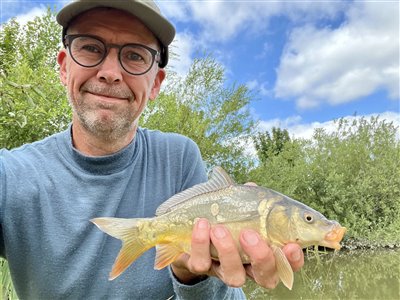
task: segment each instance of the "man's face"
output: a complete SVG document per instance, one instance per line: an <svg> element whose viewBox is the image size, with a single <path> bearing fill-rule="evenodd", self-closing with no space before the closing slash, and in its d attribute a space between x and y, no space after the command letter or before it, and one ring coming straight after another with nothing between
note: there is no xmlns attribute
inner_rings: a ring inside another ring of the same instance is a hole
<svg viewBox="0 0 400 300"><path fill-rule="evenodd" d="M161 83L165 76L164 70L158 68L156 61L148 72L142 75L131 75L124 70L118 61L118 49L110 48L107 56L102 63L97 66L88 68L75 63L66 49L61 50L58 57L61 81L67 87L68 97L73 109L73 123L77 122L89 133L97 137L111 140L125 137L136 130L138 120L147 103L148 99L153 99L158 95ZM158 49L157 41L153 34L139 20L124 12L111 9L94 9L79 16L68 29L68 34L87 34L96 36L102 39L105 43L121 45L131 43L142 44L154 49Z"/></svg>

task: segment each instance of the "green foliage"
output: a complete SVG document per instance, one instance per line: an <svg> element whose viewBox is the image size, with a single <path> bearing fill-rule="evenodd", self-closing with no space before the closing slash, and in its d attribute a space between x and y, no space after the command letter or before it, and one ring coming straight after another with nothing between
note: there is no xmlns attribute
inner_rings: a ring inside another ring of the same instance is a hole
<svg viewBox="0 0 400 300"><path fill-rule="evenodd" d="M37 18L33 21L27 23L23 28L14 20L4 24L0 32L0 144L0 148L13 148L28 142L33 142L66 128L70 120L70 109L66 98L64 89L60 83L57 68L56 57L60 47L60 39L61 33L50 9L45 16Z"/></svg>
<svg viewBox="0 0 400 300"><path fill-rule="evenodd" d="M355 238L369 240L399 240L400 232L400 145L396 135L398 129L391 124L373 117L369 121L364 118L351 120L341 119L335 122L336 128L334 132L329 133L321 129L316 130L312 140L295 140L286 143L281 154L271 157L252 172L252 180L269 187L275 189L303 202L318 210L329 218L336 219L349 229L347 236Z"/></svg>
<svg viewBox="0 0 400 300"><path fill-rule="evenodd" d="M259 133L254 136L253 139L258 156L261 162L265 162L272 156L276 156L280 154L283 150L285 144L290 142L289 132L285 129L282 129L274 127L272 129L272 135L267 131L263 133Z"/></svg>
<svg viewBox="0 0 400 300"><path fill-rule="evenodd" d="M220 165L224 167L238 180L243 176L243 170L249 160L244 153L246 143L239 143L239 138L244 139L252 133L254 126L248 107L251 97L247 88L243 85L225 87L224 68L210 57L195 59L187 76L182 78L173 73L169 73L167 85L155 102L150 103L141 120L142 127L157 129L167 132L177 132L192 138L200 147L203 157L209 166Z"/></svg>
<svg viewBox="0 0 400 300"><path fill-rule="evenodd" d="M18 299L11 280L8 269L8 264L6 260L0 258L0 299L8 299L12 300L14 299Z"/></svg>

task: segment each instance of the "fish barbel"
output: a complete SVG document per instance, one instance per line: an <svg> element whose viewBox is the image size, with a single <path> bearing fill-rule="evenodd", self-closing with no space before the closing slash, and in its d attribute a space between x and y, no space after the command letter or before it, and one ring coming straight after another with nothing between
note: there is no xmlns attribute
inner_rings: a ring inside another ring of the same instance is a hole
<svg viewBox="0 0 400 300"><path fill-rule="evenodd" d="M237 185L221 167L215 167L209 181L195 186L175 195L158 207L154 218L142 218L128 219L104 217L90 220L104 232L123 241L122 247L114 263L110 276L110 280L115 279L132 263L141 255L152 247L156 246L155 269L162 269L178 259L181 254L191 252L191 237L193 226L199 218L206 218L212 226L216 224L224 224L231 233L237 244L243 263L249 263L249 258L240 247L239 239L240 231L244 229L254 229L272 247L276 262L277 272L282 282L291 290L293 283L293 271L281 248L288 243L297 243L303 248L313 245L319 245L338 250L346 229L335 221L328 220L320 213L301 203L273 190L258 186ZM212 244L210 251L213 259L218 260L218 253Z"/></svg>

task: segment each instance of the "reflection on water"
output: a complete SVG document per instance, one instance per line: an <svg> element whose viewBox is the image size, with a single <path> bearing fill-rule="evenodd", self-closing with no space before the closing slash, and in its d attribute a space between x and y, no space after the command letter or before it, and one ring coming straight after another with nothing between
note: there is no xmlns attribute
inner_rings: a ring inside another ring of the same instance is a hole
<svg viewBox="0 0 400 300"><path fill-rule="evenodd" d="M295 274L294 285L292 291L289 290L281 284L275 289L271 291L264 289L249 281L244 288L245 292L249 299L255 300L262 299L384 299L388 300L400 299L399 285L400 279L400 250L369 250L367 251L354 251L350 252L342 251L335 253L331 252L317 256L310 254L306 257L306 261L302 270Z"/></svg>

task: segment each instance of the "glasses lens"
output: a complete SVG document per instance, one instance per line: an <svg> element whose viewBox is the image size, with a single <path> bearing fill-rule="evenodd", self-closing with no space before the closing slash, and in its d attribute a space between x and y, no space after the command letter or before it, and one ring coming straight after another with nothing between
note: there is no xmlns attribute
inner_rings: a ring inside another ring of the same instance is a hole
<svg viewBox="0 0 400 300"><path fill-rule="evenodd" d="M133 74L141 74L147 72L151 67L153 63L154 58L151 52L146 48L139 45L126 45L121 49L120 56L121 63L125 70Z"/></svg>
<svg viewBox="0 0 400 300"><path fill-rule="evenodd" d="M104 43L96 38L84 36L80 36L73 39L70 45L70 52L75 61L80 64L84 66L89 67L94 66L101 62L103 58L106 53L106 49Z"/></svg>

